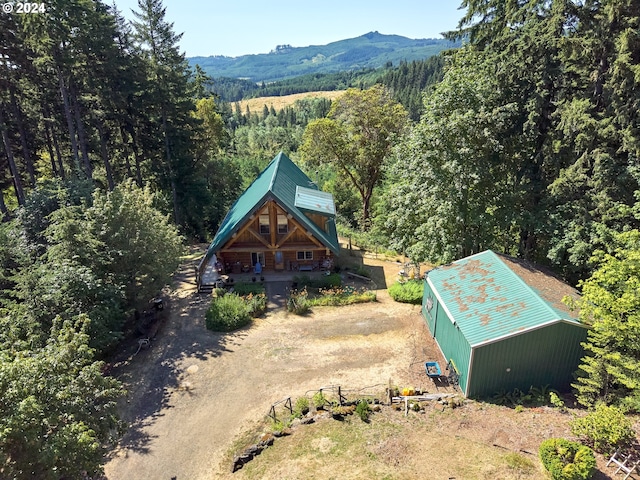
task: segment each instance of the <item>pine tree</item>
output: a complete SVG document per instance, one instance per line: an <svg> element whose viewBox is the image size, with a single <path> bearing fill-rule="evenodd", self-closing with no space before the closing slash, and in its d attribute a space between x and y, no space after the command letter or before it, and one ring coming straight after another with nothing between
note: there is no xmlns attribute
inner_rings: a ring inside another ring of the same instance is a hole
<svg viewBox="0 0 640 480"><path fill-rule="evenodd" d="M198 216L198 211L203 207L191 201L190 196L202 194L202 187L199 183L197 171L194 167L191 149L191 137L196 123L191 113L195 110L189 91L189 80L190 74L184 54L180 53L178 44L182 34L173 33L173 25L165 20L165 8L160 0L138 0L139 12L133 12L137 20L133 22L136 40L143 50L148 68L150 90L147 108L150 125L146 135L147 147L153 158L152 167L160 179L160 186L169 193L173 207L173 216L176 224L184 224ZM190 218L184 218L187 213Z"/></svg>
<svg viewBox="0 0 640 480"><path fill-rule="evenodd" d="M581 283L582 297L579 302L581 319L592 326L585 348L587 354L580 365L580 375L574 385L577 391L578 402L586 406L592 406L598 401L604 401L609 404L620 404L635 411L640 411L640 298L637 294L640 290L640 231L634 230L616 236L617 247L614 254L599 253L597 261L598 267L590 278Z"/></svg>

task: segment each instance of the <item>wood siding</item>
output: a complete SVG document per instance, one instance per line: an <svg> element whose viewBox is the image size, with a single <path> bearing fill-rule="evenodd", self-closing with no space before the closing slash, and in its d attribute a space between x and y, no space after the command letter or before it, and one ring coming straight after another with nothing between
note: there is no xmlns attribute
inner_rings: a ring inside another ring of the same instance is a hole
<svg viewBox="0 0 640 480"><path fill-rule="evenodd" d="M246 265L252 266L251 254L260 252L264 254L265 263L263 267L267 270L273 270L275 266L275 254L278 250L283 253L284 265L284 270L294 270L301 266L314 268L320 268L324 259L332 257L332 253L315 237L272 199L260 207L220 250L219 254L227 268L234 272ZM321 215L310 215L311 220L322 228L326 229L326 218ZM278 216L287 218L287 232L278 229ZM312 252L312 259L298 259L298 252ZM269 219L268 232L264 223L262 232L260 217Z"/></svg>

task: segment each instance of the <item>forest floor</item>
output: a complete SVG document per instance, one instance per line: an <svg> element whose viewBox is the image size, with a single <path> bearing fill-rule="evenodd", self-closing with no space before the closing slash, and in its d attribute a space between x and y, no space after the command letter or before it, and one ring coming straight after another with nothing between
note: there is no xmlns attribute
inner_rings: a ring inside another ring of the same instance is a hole
<svg viewBox="0 0 640 480"><path fill-rule="evenodd" d="M528 408L520 413L511 408L467 400L462 407L452 409L435 402L427 403L422 411L405 413L385 405L367 424L354 415L341 422L328 418L294 428L291 435L279 439L236 473L231 473L233 456L271 430L265 419L271 405L288 397L310 396L321 387L339 385L345 390L373 393L382 398L388 384L412 387L434 393L453 393L453 387L436 387L424 373L424 360L444 361L423 320L418 306L394 303L383 288L378 291L378 302L344 307L321 307L308 316L295 316L282 309L271 311L248 327L230 334L216 334L205 329L204 316L210 297L196 293L193 277L194 260L184 264L171 291L167 320L149 348L134 355L135 345L114 365L114 374L124 382L129 394L119 407L127 429L118 446L112 451L104 470L109 480L165 479L185 480L238 479L376 478L485 479L531 479L544 477L537 453L540 441L553 436L570 437L568 424L577 409L565 414L549 407ZM372 270L379 288L391 284L400 269L399 263L355 256ZM596 480L611 478L601 456Z"/></svg>

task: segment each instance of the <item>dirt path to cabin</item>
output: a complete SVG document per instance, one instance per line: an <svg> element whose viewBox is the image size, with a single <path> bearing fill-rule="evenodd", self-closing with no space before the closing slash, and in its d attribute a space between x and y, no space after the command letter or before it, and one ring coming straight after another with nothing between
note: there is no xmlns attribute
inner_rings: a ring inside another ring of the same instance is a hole
<svg viewBox="0 0 640 480"><path fill-rule="evenodd" d="M248 328L231 334L216 334L206 330L203 320L209 297L195 293L191 265L184 265L171 296L168 319L149 349L127 357L115 366L114 373L125 382L129 393L120 410L129 428L105 467L108 480L167 479L185 480L214 479L230 468L222 459L236 436L263 418L272 404L288 396L297 397L326 385L339 385L349 389L379 385L382 392L391 379L396 384L435 389L423 372L423 362L427 359L442 360L421 318L418 307L393 302L385 291L379 291L377 303L337 308L332 307L316 308L314 313L306 317L291 315L282 310L271 311ZM392 277L397 274L399 266L378 261L377 269Z"/></svg>

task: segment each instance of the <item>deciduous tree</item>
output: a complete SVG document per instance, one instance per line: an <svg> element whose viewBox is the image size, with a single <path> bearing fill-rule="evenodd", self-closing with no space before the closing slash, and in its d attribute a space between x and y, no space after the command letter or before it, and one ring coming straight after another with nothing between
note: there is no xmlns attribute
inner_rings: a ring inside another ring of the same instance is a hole
<svg viewBox="0 0 640 480"><path fill-rule="evenodd" d="M517 236L512 233L518 214L513 207L517 202L516 173L513 148L506 135L517 112L516 104L502 104L500 86L491 75L491 65L483 61L482 55L469 48L457 54L447 69L443 80L425 99L424 114L420 122L398 146L392 170L394 174L386 201L386 226L394 247L417 260L444 263L490 248L512 252L517 249Z"/></svg>
<svg viewBox="0 0 640 480"><path fill-rule="evenodd" d="M0 351L0 456L3 478L35 478L55 480L62 478L81 478L85 475L93 476L102 473L103 447L118 424L116 417L116 400L123 392L119 383L113 378L102 374L102 363L93 361L93 351L88 347L87 318L79 317L72 321L54 323L49 339L43 347L28 349L5 348ZM3 328L0 343L6 346L5 337L7 332Z"/></svg>
<svg viewBox="0 0 640 480"><path fill-rule="evenodd" d="M350 89L334 101L327 118L313 121L308 125L303 137L303 143L300 149L305 162L310 165L333 164L358 191L362 202L361 226L368 229L370 214L371 202L374 191L382 179L385 163L393 147L408 124L408 117L404 108L392 99L389 91L379 84L367 90Z"/></svg>

